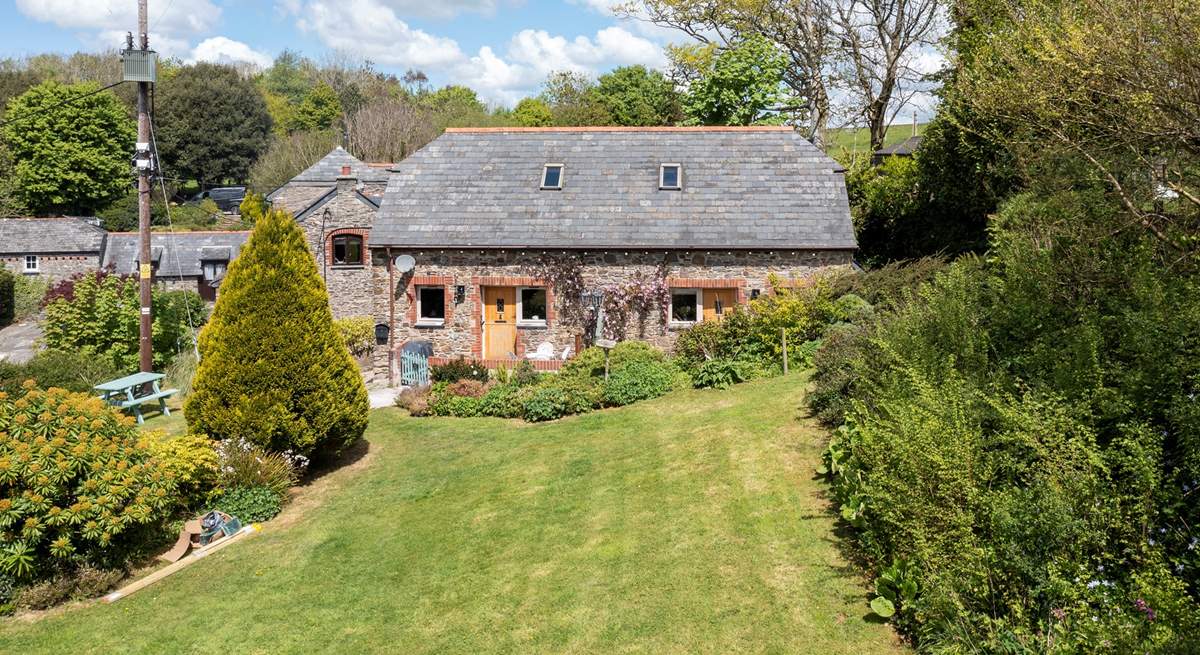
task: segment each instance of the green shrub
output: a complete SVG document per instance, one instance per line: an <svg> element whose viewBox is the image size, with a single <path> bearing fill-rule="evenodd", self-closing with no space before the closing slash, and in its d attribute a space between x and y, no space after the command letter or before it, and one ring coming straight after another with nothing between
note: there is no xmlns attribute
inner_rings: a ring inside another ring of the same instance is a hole
<svg viewBox="0 0 1200 655"><path fill-rule="evenodd" d="M97 384L120 377L128 373L114 367L108 360L94 357L84 353L51 351L40 351L29 361L23 364L0 362L0 390L15 393L20 389L23 382L33 378L41 388L59 387L74 392L91 393L93 388Z"/></svg>
<svg viewBox="0 0 1200 655"><path fill-rule="evenodd" d="M20 321L36 315L41 308L43 301L49 288L48 282L40 276L24 275L17 275L14 284L14 321Z"/></svg>
<svg viewBox="0 0 1200 655"><path fill-rule="evenodd" d="M354 316L335 320L335 325L341 338L350 352L356 357L360 357L372 351L375 345L374 326L374 319L369 316Z"/></svg>
<svg viewBox="0 0 1200 655"><path fill-rule="evenodd" d="M714 388L723 389L750 379L751 375L747 364L735 360L725 359L714 359L703 362L692 375L692 380L695 387L700 388Z"/></svg>
<svg viewBox="0 0 1200 655"><path fill-rule="evenodd" d="M852 323L864 323L870 321L874 316L874 309L872 305L861 297L854 294L846 294L834 300L832 311L834 320Z"/></svg>
<svg viewBox="0 0 1200 655"><path fill-rule="evenodd" d="M0 329L14 322L16 316L15 307L15 288L16 280L15 275L0 262Z"/></svg>
<svg viewBox="0 0 1200 655"><path fill-rule="evenodd" d="M400 408L408 411L410 415L416 417L425 416L429 414L429 405L431 393L431 387L427 385L419 387L411 387L403 390L396 396L395 405Z"/></svg>
<svg viewBox="0 0 1200 655"><path fill-rule="evenodd" d="M488 381L489 377L488 370L483 365L467 361L461 357L445 364L433 366L431 372L433 381L451 383L463 379L475 380L482 383Z"/></svg>
<svg viewBox="0 0 1200 655"><path fill-rule="evenodd" d="M523 414L523 405L521 395L521 389L531 385L520 385L513 383L496 385L490 388L480 400L478 411L480 415L504 418L520 418Z"/></svg>
<svg viewBox="0 0 1200 655"><path fill-rule="evenodd" d="M46 294L45 318L42 325L47 349L65 352L77 352L106 360L119 370L135 371L139 361L139 338L140 304L137 280L130 276L119 276L104 272L91 272L76 275L55 284ZM191 330L204 322L204 305L198 294L188 291L166 291L156 288L152 294L154 367L165 368L177 353L191 346Z"/></svg>
<svg viewBox="0 0 1200 655"><path fill-rule="evenodd" d="M658 397L667 393L672 389L677 379L677 372L674 366L662 361L633 360L612 371L608 380L602 383L603 402L608 406L621 406Z"/></svg>
<svg viewBox="0 0 1200 655"><path fill-rule="evenodd" d="M177 496L182 507L199 509L207 502L215 490L220 486L221 474L220 470L221 462L214 442L202 435L190 434L173 438L166 438L161 435L153 435L147 438L147 446L161 465L177 483Z"/></svg>
<svg viewBox="0 0 1200 655"><path fill-rule="evenodd" d="M435 383L430 393L428 404L428 414L435 416L447 416L463 418L468 418L480 415L481 398L484 394L484 385L476 380L462 379L453 383Z"/></svg>
<svg viewBox="0 0 1200 655"><path fill-rule="evenodd" d="M147 538L144 527L160 522L176 503L176 483L168 471L141 442L141 435L130 418L119 415L96 397L54 389L45 392L29 384L16 394L0 393L0 488L7 490L7 498L0 498L0 572L19 578L39 577L67 562L117 562Z"/></svg>
<svg viewBox="0 0 1200 655"><path fill-rule="evenodd" d="M178 390L178 398L186 399L191 394L193 382L199 365L196 352L193 348L188 347L183 349L172 361L165 371L164 388L173 388Z"/></svg>
<svg viewBox="0 0 1200 655"><path fill-rule="evenodd" d="M572 402L568 392L561 385L547 384L535 388L524 404L523 413L526 420L532 422L540 422L558 419L571 413Z"/></svg>
<svg viewBox="0 0 1200 655"><path fill-rule="evenodd" d="M15 600L15 605L21 609L34 610L44 610L55 606L69 599L74 588L74 583L70 578L61 576L56 577L33 583L18 590Z"/></svg>
<svg viewBox="0 0 1200 655"><path fill-rule="evenodd" d="M227 488L216 502L215 508L240 519L242 523L246 524L266 521L278 515L282 507L281 496L270 488L263 486L239 487Z"/></svg>
<svg viewBox="0 0 1200 655"><path fill-rule="evenodd" d="M216 448L218 463L218 486L224 489L237 488L266 487L281 498L285 498L289 488L295 485L310 461L303 456L284 452L269 452L246 440L236 438L218 442Z"/></svg>
<svg viewBox="0 0 1200 655"><path fill-rule="evenodd" d="M230 264L212 317L200 335L201 360L191 396L186 400L185 411L190 430L222 440L243 439L273 451L293 451L305 456L333 457L361 437L365 429L369 410L367 393L357 366L337 332L324 287L302 231L287 212L272 211L258 221L239 257Z"/></svg>
<svg viewBox="0 0 1200 655"><path fill-rule="evenodd" d="M88 600L97 598L116 585L125 575L124 570L96 568L87 564L77 570L55 576L12 591L14 606L29 610L45 610L68 600Z"/></svg>
<svg viewBox="0 0 1200 655"><path fill-rule="evenodd" d="M593 346L580 351L575 357L565 362L559 374L563 376L602 377L604 372L604 350L598 347Z"/></svg>
<svg viewBox="0 0 1200 655"><path fill-rule="evenodd" d="M539 373L528 360L522 360L512 372L510 381L519 387L531 386L537 384L544 375Z"/></svg>

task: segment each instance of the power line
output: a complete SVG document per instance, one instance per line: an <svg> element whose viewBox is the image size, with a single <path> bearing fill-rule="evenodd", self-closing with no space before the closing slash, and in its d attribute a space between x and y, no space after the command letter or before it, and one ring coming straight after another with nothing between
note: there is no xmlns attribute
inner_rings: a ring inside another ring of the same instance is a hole
<svg viewBox="0 0 1200 655"><path fill-rule="evenodd" d="M116 87L124 83L124 81L119 81L96 90L79 95L47 107L39 108L26 115L6 119L0 122L0 126L23 122L48 113L59 108L70 105L83 99L98 94Z"/></svg>

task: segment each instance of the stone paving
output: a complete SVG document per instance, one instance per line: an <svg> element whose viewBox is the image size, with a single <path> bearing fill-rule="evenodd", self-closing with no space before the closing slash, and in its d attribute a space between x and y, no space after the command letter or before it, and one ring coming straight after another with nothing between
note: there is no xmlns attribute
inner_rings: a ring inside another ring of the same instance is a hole
<svg viewBox="0 0 1200 655"><path fill-rule="evenodd" d="M31 359L35 353L35 342L43 336L41 329L37 322L32 320L22 322L0 329L0 361L16 363L24 363Z"/></svg>

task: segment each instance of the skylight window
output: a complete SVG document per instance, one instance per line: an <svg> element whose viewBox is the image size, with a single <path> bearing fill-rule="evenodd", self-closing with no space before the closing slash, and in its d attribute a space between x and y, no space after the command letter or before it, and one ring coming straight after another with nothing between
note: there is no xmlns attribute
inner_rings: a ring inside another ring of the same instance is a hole
<svg viewBox="0 0 1200 655"><path fill-rule="evenodd" d="M546 164L544 167L541 188L545 190L562 190L563 170L564 166L561 164Z"/></svg>
<svg viewBox="0 0 1200 655"><path fill-rule="evenodd" d="M669 163L660 165L660 189L667 190L680 190L682 187L682 169L680 164L674 163Z"/></svg>

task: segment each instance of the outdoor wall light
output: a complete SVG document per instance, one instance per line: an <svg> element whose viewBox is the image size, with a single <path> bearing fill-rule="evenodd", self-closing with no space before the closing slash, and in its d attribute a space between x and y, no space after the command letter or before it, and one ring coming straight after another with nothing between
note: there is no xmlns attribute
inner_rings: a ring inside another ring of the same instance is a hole
<svg viewBox="0 0 1200 655"><path fill-rule="evenodd" d="M390 327L386 324L381 323L376 325L374 329L376 344L379 345L386 345L389 339Z"/></svg>
<svg viewBox="0 0 1200 655"><path fill-rule="evenodd" d="M454 300L456 304L461 304L465 301L466 287L463 285L456 285L454 293Z"/></svg>
<svg viewBox="0 0 1200 655"><path fill-rule="evenodd" d="M751 290L750 295L751 300L757 299L760 295L760 289L755 288Z"/></svg>

